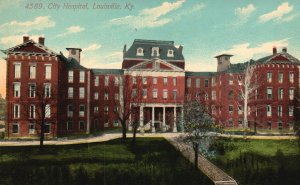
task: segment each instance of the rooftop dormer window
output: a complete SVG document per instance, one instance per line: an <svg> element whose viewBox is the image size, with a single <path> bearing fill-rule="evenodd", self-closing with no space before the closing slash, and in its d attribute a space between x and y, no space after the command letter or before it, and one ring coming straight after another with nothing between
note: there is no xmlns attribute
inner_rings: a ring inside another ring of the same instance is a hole
<svg viewBox="0 0 300 185"><path fill-rule="evenodd" d="M139 56L144 56L143 48L138 48L137 51L136 55Z"/></svg>
<svg viewBox="0 0 300 185"><path fill-rule="evenodd" d="M154 47L152 48L152 52L151 56L155 56L153 57L159 56L159 48L158 47Z"/></svg>
<svg viewBox="0 0 300 185"><path fill-rule="evenodd" d="M167 57L174 57L174 51L172 50L168 50Z"/></svg>

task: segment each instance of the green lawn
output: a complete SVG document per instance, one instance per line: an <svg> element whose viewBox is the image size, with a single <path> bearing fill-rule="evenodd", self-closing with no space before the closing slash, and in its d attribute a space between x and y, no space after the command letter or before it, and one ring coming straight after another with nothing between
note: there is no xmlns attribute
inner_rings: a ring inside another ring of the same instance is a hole
<svg viewBox="0 0 300 185"><path fill-rule="evenodd" d="M217 155L210 160L226 171L237 180L239 184L246 185L258 184L263 185L278 185L282 184L289 185L300 184L300 180L299 176L300 172L300 154L297 140L254 140L232 139L218 139L213 149L217 151Z"/></svg>
<svg viewBox="0 0 300 185"><path fill-rule="evenodd" d="M143 184L141 185L152 184L213 184L208 178L198 171L194 169L192 164L190 163L163 138L138 138L135 146L132 146L129 139L124 143L119 139L113 140L108 142L88 144L57 146L46 146L43 154L39 154L38 147L0 147L0 184L81 184L79 185L89 184L126 185Z"/></svg>

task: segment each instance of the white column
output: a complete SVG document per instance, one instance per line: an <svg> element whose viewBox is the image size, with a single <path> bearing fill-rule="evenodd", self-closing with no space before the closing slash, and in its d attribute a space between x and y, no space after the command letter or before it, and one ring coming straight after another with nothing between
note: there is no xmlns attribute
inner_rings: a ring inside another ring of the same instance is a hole
<svg viewBox="0 0 300 185"><path fill-rule="evenodd" d="M165 105L163 108L163 118L162 131L165 132L166 130L165 117L166 119L165 114Z"/></svg>
<svg viewBox="0 0 300 185"><path fill-rule="evenodd" d="M174 121L173 128L173 132L177 132L177 117L176 113L177 115L176 110L176 105L174 108Z"/></svg>
<svg viewBox="0 0 300 185"><path fill-rule="evenodd" d="M128 126L128 130L131 131L132 131L132 124L131 126L132 122L132 116L130 113L129 117ZM130 111L132 107L131 106L130 104Z"/></svg>
<svg viewBox="0 0 300 185"><path fill-rule="evenodd" d="M155 112L153 111L155 111L155 107L152 107L152 116L151 127L151 131L154 132L155 132L154 121L155 117L154 119Z"/></svg>
<svg viewBox="0 0 300 185"><path fill-rule="evenodd" d="M143 113L144 115L143 108L145 107L141 106L140 107L140 132L143 133L144 133L144 129L143 118L144 118Z"/></svg>

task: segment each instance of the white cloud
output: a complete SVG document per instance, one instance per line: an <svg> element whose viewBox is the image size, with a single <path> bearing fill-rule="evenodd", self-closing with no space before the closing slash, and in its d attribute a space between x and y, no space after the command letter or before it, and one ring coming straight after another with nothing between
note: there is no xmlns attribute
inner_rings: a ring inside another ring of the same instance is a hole
<svg viewBox="0 0 300 185"><path fill-rule="evenodd" d="M156 27L164 25L172 21L172 19L170 18L162 18L162 17L170 12L175 10L181 7L185 0L179 0L173 3L165 2L164 2L159 6L157 7L144 9L139 12L138 16L131 16L131 15L123 17L110 20L110 23L116 25L128 25L134 28L135 28Z"/></svg>
<svg viewBox="0 0 300 185"><path fill-rule="evenodd" d="M7 47L10 47L21 44L23 41L23 35L12 35L8 36L0 38L0 44L1 44ZM37 42L38 42L38 38L42 36L43 37L45 36L43 35L33 35L29 37L31 38L29 39L32 39Z"/></svg>
<svg viewBox="0 0 300 185"><path fill-rule="evenodd" d="M46 28L54 27L55 26L55 22L52 20L51 20L50 16L40 16L31 21L19 22L15 20L0 25L0 32L5 33L14 34L27 33L33 30L42 30Z"/></svg>
<svg viewBox="0 0 300 185"><path fill-rule="evenodd" d="M245 7L239 7L235 9L235 12L238 16L243 17L247 17L251 15L255 10L256 9L254 5L252 4L250 4Z"/></svg>
<svg viewBox="0 0 300 185"><path fill-rule="evenodd" d="M120 69L122 66L122 61L123 52L115 51L111 51L106 55L102 57L97 56L96 54L94 55L82 55L81 62L85 67L92 68L101 68L108 69L106 68L116 69Z"/></svg>
<svg viewBox="0 0 300 185"><path fill-rule="evenodd" d="M58 35L55 37L64 37L64 36L72 34L81 32L85 30L85 28L78 26L72 26L65 29L68 30L64 33Z"/></svg>
<svg viewBox="0 0 300 185"><path fill-rule="evenodd" d="M287 2L285 2L283 3L277 7L277 9L271 12L264 14L259 17L259 22L267 22L272 20L275 21L286 21L288 19L292 20L295 17L288 17L290 18L283 17L287 14L291 13L293 10L293 5L289 5L289 3Z"/></svg>
<svg viewBox="0 0 300 185"><path fill-rule="evenodd" d="M84 52L97 50L97 49L101 48L101 44L97 44L95 43L88 46L89 47L83 48L83 50Z"/></svg>
<svg viewBox="0 0 300 185"><path fill-rule="evenodd" d="M272 53L272 49L274 46L278 48L278 50L283 47L287 47L289 38L284 38L286 39L272 41L264 43L261 44L255 47L251 47L250 44L251 43L244 43L236 45L233 45L231 49L221 51L217 54L227 53L225 54L231 54L235 56L232 58L234 62L245 62L251 59L256 59L265 55L271 54Z"/></svg>

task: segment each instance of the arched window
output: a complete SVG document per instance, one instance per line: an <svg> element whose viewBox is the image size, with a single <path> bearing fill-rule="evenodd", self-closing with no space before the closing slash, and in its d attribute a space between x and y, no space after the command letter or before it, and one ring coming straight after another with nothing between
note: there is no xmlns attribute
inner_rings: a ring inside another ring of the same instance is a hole
<svg viewBox="0 0 300 185"><path fill-rule="evenodd" d="M144 56L143 48L138 48L137 51L136 55L139 56Z"/></svg>
<svg viewBox="0 0 300 185"><path fill-rule="evenodd" d="M174 51L172 50L168 50L167 57L174 57Z"/></svg>
<svg viewBox="0 0 300 185"><path fill-rule="evenodd" d="M152 56L156 56L154 57L159 56L159 48L157 47L153 47L152 50Z"/></svg>

